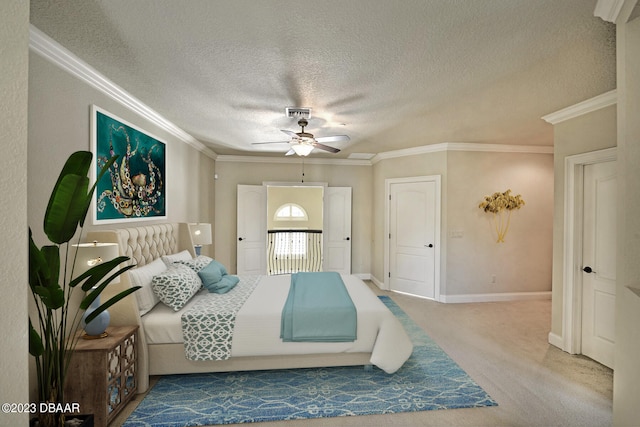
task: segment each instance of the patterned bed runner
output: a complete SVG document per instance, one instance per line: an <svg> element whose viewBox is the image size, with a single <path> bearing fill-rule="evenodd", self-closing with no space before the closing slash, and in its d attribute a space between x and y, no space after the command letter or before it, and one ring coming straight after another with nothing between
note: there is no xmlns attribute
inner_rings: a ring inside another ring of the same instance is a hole
<svg viewBox="0 0 640 427"><path fill-rule="evenodd" d="M242 276L240 281L230 292L223 294L212 293L199 296L199 300L187 311L181 315L181 319L185 350L185 355L188 360L200 361L209 360L224 360L229 358L231 354L231 348L236 316L238 312L252 293L259 281L261 276Z"/></svg>

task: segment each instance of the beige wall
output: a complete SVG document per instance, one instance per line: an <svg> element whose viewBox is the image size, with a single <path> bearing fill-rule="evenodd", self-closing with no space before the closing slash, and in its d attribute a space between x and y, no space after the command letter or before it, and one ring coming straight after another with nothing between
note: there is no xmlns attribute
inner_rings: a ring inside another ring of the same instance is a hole
<svg viewBox="0 0 640 427"><path fill-rule="evenodd" d="M216 171L218 175L215 193L215 215L217 220L215 226L215 257L232 272L236 272L237 228L237 185L261 185L265 182L302 182L302 166L299 162L289 161L285 163L253 161L216 161ZM371 270L370 245L371 244L372 216L371 211L372 201L371 166L312 164L304 164L304 182L326 182L331 187L352 187L352 274L368 274Z"/></svg>
<svg viewBox="0 0 640 427"><path fill-rule="evenodd" d="M214 160L210 158L98 91L32 52L30 58L29 91L29 140L28 163L29 224L33 227L37 241L45 239L40 226L52 186L65 160L73 151L90 149L90 106L94 104L156 136L167 144L167 154L166 189L168 222L214 222L213 191ZM87 229L104 229L153 223L153 221L133 222L93 226L89 220Z"/></svg>
<svg viewBox="0 0 640 427"><path fill-rule="evenodd" d="M271 230L277 228L281 229L286 228L301 228L313 230L323 230L323 187L299 187L277 186L269 186L267 192L267 228ZM303 208L307 214L307 220L293 221L274 220L275 214L278 208L287 203L293 203Z"/></svg>
<svg viewBox="0 0 640 427"><path fill-rule="evenodd" d="M640 290L633 292L626 286L640 287L640 166L640 102L640 18L624 24L634 2L626 2L622 15L625 19L617 25L618 137L618 184L619 204L618 227L618 265L616 303L616 334L613 406L613 421L616 426L638 425L640 401Z"/></svg>
<svg viewBox="0 0 640 427"><path fill-rule="evenodd" d="M540 292L550 291L551 276L553 157L548 154L497 153L450 151L424 154L416 156L382 160L374 165L374 240L372 259L372 273L377 280L383 282L384 271L385 219L385 179L442 175L441 270L441 295L454 296L497 293ZM523 196L527 206L513 213L511 226L504 243L497 243L487 216L478 207L484 196L510 188ZM462 233L462 237L451 237L453 231ZM495 283L491 283L495 274Z"/></svg>
<svg viewBox="0 0 640 427"><path fill-rule="evenodd" d="M551 333L562 337L563 296L564 228L564 195L565 157L572 155L586 153L616 146L616 106L610 106L554 125L554 168L555 172L554 193L553 236L552 308L552 322Z"/></svg>
<svg viewBox="0 0 640 427"><path fill-rule="evenodd" d="M447 241L447 272L446 295L528 292L542 292L551 291L553 191L553 156L548 154L493 153L475 152L450 152L448 158L448 183L447 204L448 220L446 237ZM503 243L496 243L497 236L491 223L492 215L484 212L478 206L485 196L511 189L514 195L520 194L525 202L523 208L512 211L509 229ZM451 237L453 231L462 232L462 237Z"/></svg>
<svg viewBox="0 0 640 427"><path fill-rule="evenodd" d="M28 303L27 198L27 134L28 50L29 3L21 0L0 1L0 112L3 119L0 125L0 138L3 154L0 158L0 190L4 199L0 206L0 224L5 242L4 249L0 258L0 291L4 298L0 316L0 326L2 330L0 337L0 402L30 403L28 376L28 325L27 321ZM28 425L28 414L5 414L0 414L0 426Z"/></svg>
<svg viewBox="0 0 640 427"><path fill-rule="evenodd" d="M114 100L37 55L31 52L29 59L28 135L27 180L27 221L33 232L36 245L47 244L42 228L42 222L49 196L61 168L68 157L73 151L90 149L90 106L94 104L156 136L167 144L167 168L166 175L167 219L160 222L214 222L214 188L213 181L215 161L141 117ZM140 221L94 226L88 218L84 231L141 225L160 221ZM213 246L204 246L203 254L213 254ZM31 383L32 394L35 387L35 380L32 374Z"/></svg>

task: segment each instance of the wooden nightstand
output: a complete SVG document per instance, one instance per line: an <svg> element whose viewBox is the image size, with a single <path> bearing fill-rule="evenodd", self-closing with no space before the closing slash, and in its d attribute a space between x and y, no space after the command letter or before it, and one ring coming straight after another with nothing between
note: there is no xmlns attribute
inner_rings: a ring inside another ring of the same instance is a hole
<svg viewBox="0 0 640 427"><path fill-rule="evenodd" d="M136 368L137 358L137 339L136 334L138 326L107 327L108 336L100 339L79 339L72 355L65 386L65 401L70 403L75 402L79 403L80 413L93 414L95 427L105 427L135 395L137 390Z"/></svg>

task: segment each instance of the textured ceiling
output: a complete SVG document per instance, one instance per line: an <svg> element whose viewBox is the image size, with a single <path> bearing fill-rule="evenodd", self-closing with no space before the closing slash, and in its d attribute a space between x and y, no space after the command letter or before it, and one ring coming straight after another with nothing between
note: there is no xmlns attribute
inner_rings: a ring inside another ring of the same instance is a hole
<svg viewBox="0 0 640 427"><path fill-rule="evenodd" d="M469 142L526 145L553 145L552 127L540 117L615 88L615 26L593 16L596 0L227 0L108 0L31 0L31 23L131 94L220 154L283 154L289 147L283 144L251 146L255 142L287 140L281 129L300 131L295 119L284 117L285 106L312 107L308 130L317 137L348 133L351 142L332 144L344 150L335 157L343 157L353 152L375 153L445 142ZM311 156L332 156L316 150Z"/></svg>

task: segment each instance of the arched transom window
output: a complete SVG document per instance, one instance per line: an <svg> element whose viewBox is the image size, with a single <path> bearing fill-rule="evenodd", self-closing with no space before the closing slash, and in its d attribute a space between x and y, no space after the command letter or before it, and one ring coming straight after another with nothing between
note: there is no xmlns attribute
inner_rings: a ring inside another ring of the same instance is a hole
<svg viewBox="0 0 640 427"><path fill-rule="evenodd" d="M274 219L277 221L308 221L308 216L305 210L300 206L296 204L292 203L288 203L281 206L276 210Z"/></svg>

